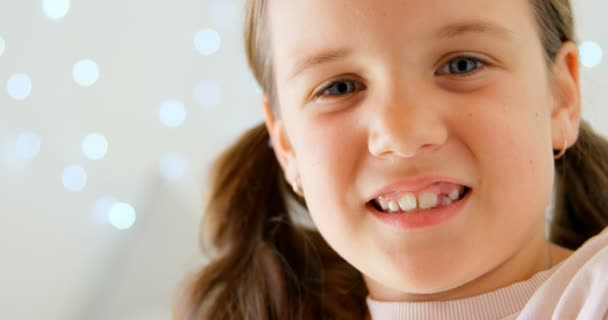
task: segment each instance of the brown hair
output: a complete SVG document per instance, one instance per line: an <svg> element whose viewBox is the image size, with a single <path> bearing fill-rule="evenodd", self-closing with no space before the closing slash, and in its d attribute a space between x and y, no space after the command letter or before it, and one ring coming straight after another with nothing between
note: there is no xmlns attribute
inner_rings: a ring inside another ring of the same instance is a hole
<svg viewBox="0 0 608 320"><path fill-rule="evenodd" d="M367 317L366 297L367 291L361 274L334 252L317 231L297 223L292 216L288 200L295 200L305 208L305 202L290 189L269 143L269 135L263 123L247 132L218 158L212 169L209 201L201 228L201 235L207 237L216 251L214 259L200 271L189 278L187 287L179 297L175 310L177 319L277 319L284 320L307 319L363 319ZM559 245L575 249L607 225L608 201L608 142L593 132L587 124L582 123L578 140L556 164L557 189L555 215L551 224L550 239ZM276 101L270 52L270 40L266 15L266 0L246 0L245 46L250 66L254 75L272 102ZM564 41L574 41L573 18L569 0L531 0L549 67L553 65L554 57Z"/></svg>

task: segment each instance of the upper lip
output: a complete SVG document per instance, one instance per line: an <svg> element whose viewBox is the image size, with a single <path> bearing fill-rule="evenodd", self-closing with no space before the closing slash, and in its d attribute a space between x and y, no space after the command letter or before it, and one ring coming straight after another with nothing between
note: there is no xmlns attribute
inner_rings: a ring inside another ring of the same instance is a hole
<svg viewBox="0 0 608 320"><path fill-rule="evenodd" d="M420 178L414 178L398 180L397 182L392 183L377 190L369 200L371 201L380 197L381 196L397 192L409 192L416 193L427 188L435 183L444 182L465 186L464 184L457 179L453 178L443 177L422 177Z"/></svg>

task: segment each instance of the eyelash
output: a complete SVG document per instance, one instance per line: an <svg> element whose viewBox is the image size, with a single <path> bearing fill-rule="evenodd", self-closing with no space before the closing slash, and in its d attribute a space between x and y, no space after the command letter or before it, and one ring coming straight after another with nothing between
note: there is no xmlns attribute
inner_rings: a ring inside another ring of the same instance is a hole
<svg viewBox="0 0 608 320"><path fill-rule="evenodd" d="M455 71L450 67L453 67L452 63L458 61L464 61L473 62L476 68L471 71L457 74L451 73L447 73L450 75L462 78L470 76L478 72L478 70L488 65L482 60L474 57L468 56L457 56L450 60L440 68L440 70L447 69L447 71ZM352 83L355 88L359 86L360 88L361 83L350 79L343 78L332 82L319 91L314 95L314 100L324 96L337 97L352 94L353 92L342 95L325 95L326 92L337 84L348 83ZM441 75L445 75L437 73L435 74Z"/></svg>

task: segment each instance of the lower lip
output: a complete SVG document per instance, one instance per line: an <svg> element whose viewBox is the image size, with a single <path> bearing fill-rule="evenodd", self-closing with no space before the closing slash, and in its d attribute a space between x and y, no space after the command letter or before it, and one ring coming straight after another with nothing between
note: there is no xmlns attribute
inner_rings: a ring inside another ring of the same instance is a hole
<svg viewBox="0 0 608 320"><path fill-rule="evenodd" d="M469 190L463 199L448 206L429 210L421 212L409 213L390 214L379 211L372 205L368 203L366 206L370 212L384 223L402 230L409 230L426 228L440 224L450 219L460 213L467 202L472 192Z"/></svg>

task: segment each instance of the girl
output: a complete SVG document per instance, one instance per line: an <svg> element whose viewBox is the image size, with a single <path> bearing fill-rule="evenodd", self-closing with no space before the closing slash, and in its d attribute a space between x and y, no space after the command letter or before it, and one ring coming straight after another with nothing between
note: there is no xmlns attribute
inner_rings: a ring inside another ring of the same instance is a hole
<svg viewBox="0 0 608 320"><path fill-rule="evenodd" d="M579 63L569 0L248 0L247 4L246 45L250 65L264 92L265 123L250 130L216 161L202 234L210 240L217 253L215 259L193 278L176 311L178 319L505 319L607 319L608 304L608 232L600 233L608 223L608 143L581 121ZM544 213L555 185L555 207L546 238ZM309 213L312 224L301 218Z"/></svg>

